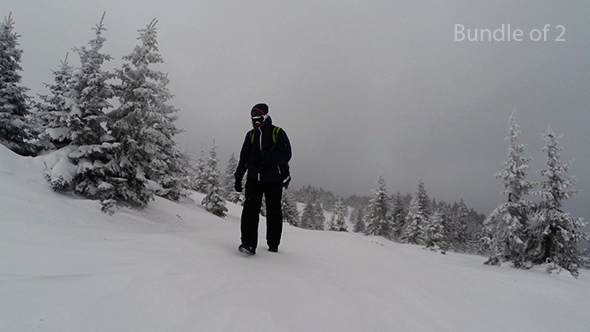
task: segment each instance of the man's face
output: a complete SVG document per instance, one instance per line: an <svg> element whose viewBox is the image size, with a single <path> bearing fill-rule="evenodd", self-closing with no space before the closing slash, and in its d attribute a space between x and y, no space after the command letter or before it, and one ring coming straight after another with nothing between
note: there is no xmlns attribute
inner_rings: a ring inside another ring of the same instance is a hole
<svg viewBox="0 0 590 332"><path fill-rule="evenodd" d="M263 125L266 119L265 115L261 112L256 110L251 113L251 117L253 126L257 128Z"/></svg>

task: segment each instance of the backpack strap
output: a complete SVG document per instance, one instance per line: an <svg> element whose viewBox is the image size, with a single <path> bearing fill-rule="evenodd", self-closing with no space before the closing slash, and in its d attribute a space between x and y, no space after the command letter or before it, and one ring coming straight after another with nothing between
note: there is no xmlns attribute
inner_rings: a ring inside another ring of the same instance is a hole
<svg viewBox="0 0 590 332"><path fill-rule="evenodd" d="M278 139L278 135L281 129L280 127L274 127L273 130L272 139L273 137L273 143L276 144L277 144Z"/></svg>
<svg viewBox="0 0 590 332"><path fill-rule="evenodd" d="M251 140L251 144L255 143L254 142L255 130L253 129L249 132Z"/></svg>
<svg viewBox="0 0 590 332"><path fill-rule="evenodd" d="M281 129L280 127L274 127L273 130L272 135L273 143L276 144L278 140L278 135ZM254 142L255 133L255 129L253 129L248 133L250 134L251 144L255 143Z"/></svg>

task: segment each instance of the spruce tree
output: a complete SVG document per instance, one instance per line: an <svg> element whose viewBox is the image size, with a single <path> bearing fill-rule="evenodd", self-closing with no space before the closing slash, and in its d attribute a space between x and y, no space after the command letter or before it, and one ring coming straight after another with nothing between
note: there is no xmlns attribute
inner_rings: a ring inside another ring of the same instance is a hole
<svg viewBox="0 0 590 332"><path fill-rule="evenodd" d="M445 223L444 218L445 218L442 212L436 211L427 221L424 227L423 238L424 243L426 247L434 251L439 250L444 254L446 250L447 245L444 234L445 234L444 225Z"/></svg>
<svg viewBox="0 0 590 332"><path fill-rule="evenodd" d="M234 174L236 170L238 162L235 157L233 153L232 153L228 162L222 181L224 194L224 198L228 201L234 203L240 203L241 194L235 191L235 179Z"/></svg>
<svg viewBox="0 0 590 332"><path fill-rule="evenodd" d="M71 109L68 105L72 104L67 96L72 88L72 74L73 68L68 62L68 53L65 58L60 64L58 70L52 72L54 76L54 84L45 84L50 91L51 95L40 95L41 102L36 104L38 121L42 124L43 130L39 135L39 139L50 148L54 147L58 149L70 145L73 139L70 124L73 122Z"/></svg>
<svg viewBox="0 0 590 332"><path fill-rule="evenodd" d="M406 219L404 228L402 234L402 240L409 243L417 244L422 241L423 231L424 227L427 223L430 217L430 201L426 192L423 182L420 180L416 190L412 198Z"/></svg>
<svg viewBox="0 0 590 332"><path fill-rule="evenodd" d="M312 200L308 200L304 207L301 218L301 221L299 227L306 229L315 229L315 225L318 224L316 220L317 216L315 212L315 208L314 204Z"/></svg>
<svg viewBox="0 0 590 332"><path fill-rule="evenodd" d="M196 163L194 167L195 173L192 182L192 189L198 192L203 193L207 193L207 188L208 184L207 179L207 162L204 156L204 151L201 149L199 158Z"/></svg>
<svg viewBox="0 0 590 332"><path fill-rule="evenodd" d="M526 178L529 167L530 158L522 156L524 145L519 143L518 138L521 131L515 119L512 115L509 119L509 134L505 140L509 142L508 151L508 159L504 164L506 168L494 176L503 181L504 188L501 194L508 195L507 202L501 204L484 220L484 241L489 246L490 257L486 264L500 265L502 261L512 261L514 266L519 267L524 265L529 235L528 210L531 204L526 198L533 186Z"/></svg>
<svg viewBox="0 0 590 332"><path fill-rule="evenodd" d="M366 230L365 213L363 206L358 206L356 210L355 211L355 218L353 218L354 225L353 230L354 232L359 233L365 233Z"/></svg>
<svg viewBox="0 0 590 332"><path fill-rule="evenodd" d="M292 193L288 191L284 191L282 197L282 201L283 221L293 226L300 226L300 217L296 202Z"/></svg>
<svg viewBox="0 0 590 332"><path fill-rule="evenodd" d="M401 194L398 192L393 199L393 207L392 216L393 222L392 231L392 235L394 238L399 239L401 235L405 225L405 221L407 214L407 212L404 200Z"/></svg>
<svg viewBox="0 0 590 332"><path fill-rule="evenodd" d="M112 74L102 69L104 63L113 59L110 55L100 53L106 39L103 34L106 29L103 24L104 13L101 22L91 29L95 30L95 38L89 41L89 47L84 46L73 48L80 58L80 67L72 70L72 85L66 96L69 100L69 104L73 117L70 126L72 134L72 144L79 146L94 146L113 141L104 125L107 121L105 110L113 106L108 102L114 95L111 85L106 82L113 78Z"/></svg>
<svg viewBox="0 0 590 332"><path fill-rule="evenodd" d="M313 225L313 229L318 230L324 230L326 221L323 207L322 206L321 202L318 201L317 200L313 206L313 211L315 216L314 220L315 222Z"/></svg>
<svg viewBox="0 0 590 332"><path fill-rule="evenodd" d="M25 94L29 89L20 85L22 76L18 72L23 70L20 64L23 50L18 48L18 38L20 37L14 30L14 23L10 13L0 25L0 144L4 145L13 151L21 155L35 155L34 150L30 142L32 129L30 124L28 105L30 98Z"/></svg>
<svg viewBox="0 0 590 332"><path fill-rule="evenodd" d="M386 184L383 176L379 176L377 182L378 188L374 190L374 198L371 200L367 214L367 221L366 234L371 235L382 236L386 238L391 238L391 227L392 223L391 216L391 204L389 196L387 192Z"/></svg>
<svg viewBox="0 0 590 332"><path fill-rule="evenodd" d="M65 106L71 112L69 127L70 141L67 157L63 158L47 172L49 180L55 190L72 189L77 193L92 199L101 199L103 206L103 211L108 210L118 201L122 200L134 204L145 201L134 192L126 190L129 184L125 178L119 176L118 166L115 160L115 156L121 145L116 143L108 131L105 110L111 106L108 100L114 96L111 86L106 82L113 77L109 72L101 70L104 62L113 59L108 55L100 52L106 39L101 35L106 30L103 25L104 13L101 22L95 26L95 38L90 40L88 48L84 46L73 49L80 56L80 67L72 69L70 89L64 95L66 102ZM67 168L73 170L72 174L63 174L59 171ZM62 167L67 163L69 167Z"/></svg>
<svg viewBox="0 0 590 332"><path fill-rule="evenodd" d="M218 168L218 162L215 143L214 141L213 146L210 151L210 157L207 163L206 172L207 190L207 194L204 198L201 203L206 209L208 211L219 217L225 217L228 210L226 206L225 200L223 197L223 192L221 184L221 177Z"/></svg>
<svg viewBox="0 0 590 332"><path fill-rule="evenodd" d="M576 194L577 190L570 189L578 180L574 177L564 178L563 174L569 171L570 163L564 163L560 162L562 148L558 141L561 136L557 136L550 128L544 134L545 146L543 150L546 155L546 162L547 168L538 173L545 178L540 184L541 189L533 193L542 199L534 206L534 215L538 223L534 233L537 240L540 244L540 249L537 255L536 263L552 263L549 269L554 269L558 266L567 270L576 278L579 274L578 270L582 263L581 251L578 245L583 241L588 241L590 238L589 234L580 230L585 224L582 218L572 216L568 213L563 211L563 202Z"/></svg>
<svg viewBox="0 0 590 332"><path fill-rule="evenodd" d="M347 208L344 203L343 199L340 196L337 200L335 207L335 210L328 225L328 230L337 231L348 231L347 226L345 222L345 216L347 213Z"/></svg>
<svg viewBox="0 0 590 332"><path fill-rule="evenodd" d="M127 61L120 70L116 70L116 77L122 81L115 89L121 105L109 114L113 136L122 145L117 155L120 169L124 177L138 184L132 190L144 193L138 196L149 198L150 194L147 188L147 179L156 182L161 187L155 192L160 196L177 201L184 193L182 182L185 172L182 166L183 154L175 148L174 136L182 132L175 125L177 109L166 103L173 97L166 86L169 82L167 75L151 68L164 61L158 52L156 22L155 18L145 29L139 30L141 45L136 46L132 53L122 58Z"/></svg>
<svg viewBox="0 0 590 332"><path fill-rule="evenodd" d="M470 240L470 234L468 233L468 229L470 222L469 211L465 204L463 200L461 200L457 207L455 214L451 218L449 222L449 241L456 252L467 252L470 248L469 244Z"/></svg>

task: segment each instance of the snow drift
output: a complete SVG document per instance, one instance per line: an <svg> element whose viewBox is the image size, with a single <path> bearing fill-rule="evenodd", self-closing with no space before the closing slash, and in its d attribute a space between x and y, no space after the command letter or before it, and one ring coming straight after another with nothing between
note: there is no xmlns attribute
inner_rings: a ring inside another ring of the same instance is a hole
<svg viewBox="0 0 590 332"><path fill-rule="evenodd" d="M203 196L196 193L180 202L173 202L158 198L142 210L120 209L112 216L100 212L100 203L53 192L43 176L45 157L21 158L0 145L0 331L357 331L588 331L590 306L590 279L585 269L577 281L568 272L547 275L542 268L524 271L506 267L483 266L484 257L450 253L443 255L411 245L400 244L352 233L304 230L285 225L283 243L278 253L270 253L261 245L256 256L246 257L238 252L240 206L229 204L228 218L222 219L207 213L199 203ZM264 244L264 228L262 224L259 243Z"/></svg>

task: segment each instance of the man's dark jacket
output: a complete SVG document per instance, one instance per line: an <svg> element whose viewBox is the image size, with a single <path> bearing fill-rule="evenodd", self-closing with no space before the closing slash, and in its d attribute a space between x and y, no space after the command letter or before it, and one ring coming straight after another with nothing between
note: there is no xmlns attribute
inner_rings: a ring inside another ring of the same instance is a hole
<svg viewBox="0 0 590 332"><path fill-rule="evenodd" d="M255 128L247 133L241 150L238 165L234 177L240 182L247 170L247 179L252 179L267 183L283 183L284 177L285 167L291 158L292 154L290 142L287 135L283 129L280 129L277 136L276 143L273 140L273 128L272 121L269 116L262 127ZM254 137L251 137L253 131Z"/></svg>

